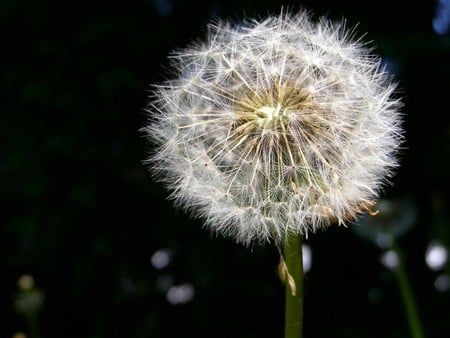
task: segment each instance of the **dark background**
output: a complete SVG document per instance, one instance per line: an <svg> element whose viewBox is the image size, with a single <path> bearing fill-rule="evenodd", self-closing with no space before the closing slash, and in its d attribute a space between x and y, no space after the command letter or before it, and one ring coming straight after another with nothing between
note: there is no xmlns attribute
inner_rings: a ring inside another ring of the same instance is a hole
<svg viewBox="0 0 450 338"><path fill-rule="evenodd" d="M407 197L413 202L417 216L412 229L399 240L427 337L448 337L450 330L450 291L437 291L433 284L439 275L450 273L449 263L443 270L431 271L424 262L425 251L433 239L450 246L450 223L448 210L450 153L449 148L450 35L439 35L432 28L438 2L428 1L269 1L255 0L221 1L146 0L105 2L26 1L1 0L0 5L1 64L0 81L0 178L0 337L12 337L15 332L29 332L26 320L14 310L17 280L22 274L31 274L46 297L38 317L41 337L262 337L282 337L284 290L276 274L279 253L273 246L245 248L227 239L215 238L202 228L202 223L172 208L164 187L152 180L142 162L148 149L139 129L146 123L145 109L150 84L163 81L167 53L205 35L205 24L212 18L237 18L277 13L282 3L295 10L302 5L317 14L336 19L346 16L349 27L359 23L358 30L374 46L399 81L404 98L405 129L407 139L394 185L386 188L384 196L391 198ZM312 250L312 269L306 274L305 295L305 337L410 337L397 282L393 273L380 264L380 249L359 237L350 229L335 227L325 232L311 235L307 242ZM171 304L157 286L164 280L172 280L173 285L189 284L195 289L194 297L185 304ZM164 247L171 252L170 264L161 270L151 264L152 255Z"/></svg>

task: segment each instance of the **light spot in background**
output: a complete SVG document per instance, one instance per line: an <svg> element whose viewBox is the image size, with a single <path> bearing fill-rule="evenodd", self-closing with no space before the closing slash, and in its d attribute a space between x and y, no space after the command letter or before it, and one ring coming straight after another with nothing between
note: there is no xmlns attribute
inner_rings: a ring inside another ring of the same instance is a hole
<svg viewBox="0 0 450 338"><path fill-rule="evenodd" d="M22 291L29 291L34 288L34 280L33 276L26 274L21 276L20 276L17 282L18 286L18 288Z"/></svg>
<svg viewBox="0 0 450 338"><path fill-rule="evenodd" d="M150 1L155 8L160 16L169 16L172 12L173 9L173 5L172 1L168 0L150 0Z"/></svg>
<svg viewBox="0 0 450 338"><path fill-rule="evenodd" d="M435 280L434 285L437 291L441 292L445 292L449 290L450 288L450 276L448 275L439 275Z"/></svg>
<svg viewBox="0 0 450 338"><path fill-rule="evenodd" d="M438 0L436 5L435 14L432 21L432 26L436 34L441 35L445 35L449 33L450 27L450 0Z"/></svg>
<svg viewBox="0 0 450 338"><path fill-rule="evenodd" d="M381 255L380 260L381 264L387 268L391 270L395 270L399 263L399 258L397 253L393 250L388 250Z"/></svg>
<svg viewBox="0 0 450 338"><path fill-rule="evenodd" d="M309 245L305 244L302 247L303 266L304 273L310 271L312 263L312 251Z"/></svg>
<svg viewBox="0 0 450 338"><path fill-rule="evenodd" d="M28 338L28 337L25 333L21 332L17 332L11 337L14 338Z"/></svg>
<svg viewBox="0 0 450 338"><path fill-rule="evenodd" d="M174 280L172 276L170 275L164 274L160 276L159 276L156 281L155 283L156 287L157 290L163 293L165 293L173 286L174 282Z"/></svg>
<svg viewBox="0 0 450 338"><path fill-rule="evenodd" d="M185 304L189 302L193 299L194 295L194 287L190 284L182 284L178 286L171 286L166 295L166 297L169 303L174 305L179 304Z"/></svg>
<svg viewBox="0 0 450 338"><path fill-rule="evenodd" d="M168 266L170 262L172 255L172 251L169 249L160 249L153 254L151 258L151 264L157 269L162 269Z"/></svg>
<svg viewBox="0 0 450 338"><path fill-rule="evenodd" d="M387 233L380 233L376 235L376 239L375 240L378 247L382 249L386 249L392 246L394 240L392 235Z"/></svg>
<svg viewBox="0 0 450 338"><path fill-rule="evenodd" d="M447 248L437 241L432 241L429 245L426 251L425 255L425 259L426 263L430 269L435 271L442 269L445 265L447 261L448 257L448 252Z"/></svg>

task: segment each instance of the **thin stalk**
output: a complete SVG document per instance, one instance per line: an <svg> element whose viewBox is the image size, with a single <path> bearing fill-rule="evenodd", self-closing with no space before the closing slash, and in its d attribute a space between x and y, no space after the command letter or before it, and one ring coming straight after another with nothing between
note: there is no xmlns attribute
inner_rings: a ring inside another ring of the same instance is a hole
<svg viewBox="0 0 450 338"><path fill-rule="evenodd" d="M284 257L286 264L285 283L286 287L285 296L285 338L301 338L303 335L303 273L302 250L302 240L301 236L290 236L287 241L284 248Z"/></svg>
<svg viewBox="0 0 450 338"><path fill-rule="evenodd" d="M30 333L30 338L40 338L38 321L37 314L38 313L32 313L26 316L25 315Z"/></svg>
<svg viewBox="0 0 450 338"><path fill-rule="evenodd" d="M399 249L395 243L392 245L392 249L396 252L398 259L398 264L395 269L395 274L401 293L411 334L412 338L424 338L424 335L422 326L418 312L416 303L408 276L406 272L402 255Z"/></svg>

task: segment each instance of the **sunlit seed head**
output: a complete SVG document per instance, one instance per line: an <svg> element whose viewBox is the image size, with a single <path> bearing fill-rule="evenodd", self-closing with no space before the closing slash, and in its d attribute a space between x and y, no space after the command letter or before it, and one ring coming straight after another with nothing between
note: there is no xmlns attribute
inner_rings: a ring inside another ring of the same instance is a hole
<svg viewBox="0 0 450 338"><path fill-rule="evenodd" d="M177 52L172 57L176 78L156 87L149 107L150 121L145 131L158 147L149 160L154 173L168 185L177 204L204 218L210 229L245 243L270 241L283 242L289 234L307 235L309 231L325 228L333 223L344 224L363 212L370 211L381 187L387 182L397 164L395 154L402 139L401 120L398 111L401 104L393 95L395 86L380 65L380 61L359 41L354 41L341 23L334 24L324 19L314 23L306 11L293 15L285 13L259 21L255 20L235 25L220 22L209 26L207 41Z"/></svg>

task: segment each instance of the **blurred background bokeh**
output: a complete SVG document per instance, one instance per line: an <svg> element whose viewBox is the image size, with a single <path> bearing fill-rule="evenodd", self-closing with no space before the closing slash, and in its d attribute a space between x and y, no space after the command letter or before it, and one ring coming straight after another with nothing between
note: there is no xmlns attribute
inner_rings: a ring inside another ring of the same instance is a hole
<svg viewBox="0 0 450 338"><path fill-rule="evenodd" d="M358 24L357 31L376 48L388 70L398 78L403 97L407 143L401 153L401 166L379 205L380 217L345 228L336 227L313 235L306 241L309 268L305 280L305 337L410 337L407 322L394 270L398 261L391 247L393 240L400 249L427 337L450 337L450 264L447 259L450 242L449 185L450 161L450 4L449 0L422 1L276 1L262 0L200 1L162 0L100 1L0 0L1 59L0 84L0 178L0 337L20 338L189 337L282 337L284 289L276 274L278 251L272 246L245 248L227 239L216 238L202 228L202 223L173 208L162 185L153 182L143 163L148 147L139 130L147 120L144 112L151 83L161 82L166 77L167 53L205 35L205 25L213 18L239 19L279 12L281 4L295 10L302 6L333 19L346 18L349 26Z"/></svg>

